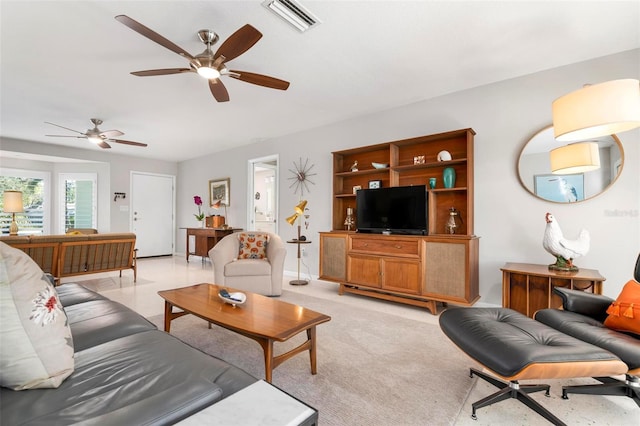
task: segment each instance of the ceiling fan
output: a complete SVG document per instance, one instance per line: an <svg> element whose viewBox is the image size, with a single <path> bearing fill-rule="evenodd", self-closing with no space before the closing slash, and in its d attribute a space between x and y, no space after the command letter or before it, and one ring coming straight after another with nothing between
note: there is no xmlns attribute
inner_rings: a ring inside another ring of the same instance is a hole
<svg viewBox="0 0 640 426"><path fill-rule="evenodd" d="M108 142L137 146L146 147L148 144L119 139L114 138L125 134L118 130L112 130L102 131L97 127L103 123L102 119L92 118L90 120L94 125L94 129L88 129L85 133L75 130L49 122L44 123L52 125L77 133L82 136L64 135L44 135L51 137L71 137L87 139L104 149L112 148L111 147Z"/></svg>
<svg viewBox="0 0 640 426"><path fill-rule="evenodd" d="M232 34L218 49L215 53L210 48L220 39L215 32L206 29L198 31L198 37L207 46L202 53L193 56L167 39L145 26L125 15L117 15L115 19L140 34L181 56L189 61L189 68L174 68L149 70L132 72L131 74L142 77L185 73L190 72L195 72L208 80L210 90L214 98L219 102L229 101L229 93L219 77L225 75L246 82L274 89L285 90L289 87L289 82L268 76L249 72L226 69L226 62L239 56L251 48L263 35L248 23Z"/></svg>

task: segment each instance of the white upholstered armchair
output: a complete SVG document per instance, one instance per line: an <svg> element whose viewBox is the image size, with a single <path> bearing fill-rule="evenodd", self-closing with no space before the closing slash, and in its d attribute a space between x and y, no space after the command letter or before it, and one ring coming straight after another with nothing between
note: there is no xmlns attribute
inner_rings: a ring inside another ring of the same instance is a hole
<svg viewBox="0 0 640 426"><path fill-rule="evenodd" d="M282 294L283 271L286 252L284 244L279 236L272 233L252 231L229 234L221 240L209 252L209 256L212 262L214 271L214 283L221 286L225 286L269 296L278 296ZM240 237L248 234L256 234L260 236L268 235L268 242L266 246L266 259L250 258L239 258L240 246Z"/></svg>

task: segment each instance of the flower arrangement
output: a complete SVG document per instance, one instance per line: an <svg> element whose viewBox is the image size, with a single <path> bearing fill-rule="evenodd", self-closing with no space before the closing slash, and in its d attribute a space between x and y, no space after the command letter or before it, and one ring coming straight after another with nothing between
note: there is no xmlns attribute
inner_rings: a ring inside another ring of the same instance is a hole
<svg viewBox="0 0 640 426"><path fill-rule="evenodd" d="M198 214L194 214L195 218L199 221L201 221L204 219L205 215L202 211L201 209L202 203L203 205L202 200L200 196L196 195L195 197L194 195L194 203L197 205L198 209Z"/></svg>

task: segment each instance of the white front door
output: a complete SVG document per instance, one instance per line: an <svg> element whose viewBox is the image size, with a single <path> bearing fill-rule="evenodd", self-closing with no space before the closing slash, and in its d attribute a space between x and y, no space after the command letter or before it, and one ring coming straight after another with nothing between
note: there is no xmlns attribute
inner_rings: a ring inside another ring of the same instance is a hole
<svg viewBox="0 0 640 426"><path fill-rule="evenodd" d="M172 255L174 244L174 211L175 201L174 186L175 176L131 172L131 231L136 234L136 246L138 250L137 257Z"/></svg>

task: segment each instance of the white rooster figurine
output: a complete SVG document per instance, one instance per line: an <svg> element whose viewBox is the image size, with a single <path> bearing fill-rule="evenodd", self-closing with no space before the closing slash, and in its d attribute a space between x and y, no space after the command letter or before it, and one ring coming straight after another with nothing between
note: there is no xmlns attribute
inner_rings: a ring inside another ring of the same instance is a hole
<svg viewBox="0 0 640 426"><path fill-rule="evenodd" d="M573 260L578 257L586 255L588 253L590 245L590 237L589 233L586 229L582 229L577 240L569 240L565 238L555 217L550 213L546 213L546 226L543 241L543 248L557 258L556 264L549 265L549 269L553 269L565 271L578 271L578 268L573 265Z"/></svg>

